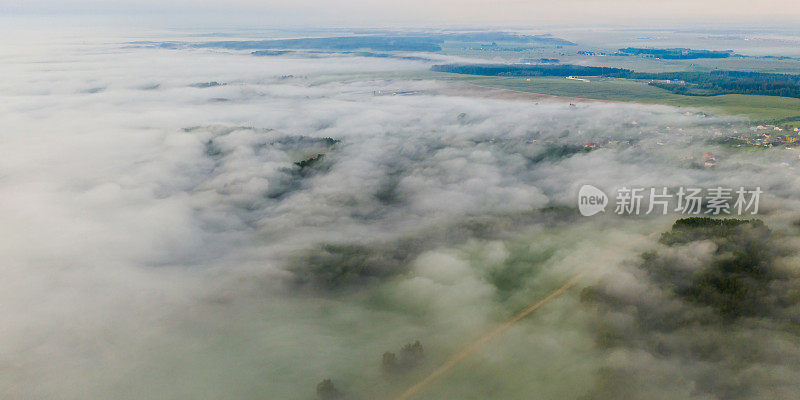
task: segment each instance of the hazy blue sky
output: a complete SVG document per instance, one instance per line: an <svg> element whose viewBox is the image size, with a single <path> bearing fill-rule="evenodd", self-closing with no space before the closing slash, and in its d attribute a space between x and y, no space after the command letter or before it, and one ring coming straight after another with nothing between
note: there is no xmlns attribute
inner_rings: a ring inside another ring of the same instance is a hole
<svg viewBox="0 0 800 400"><path fill-rule="evenodd" d="M611 1L589 0L406 0L401 2L393 0L296 0L292 1L220 0L179 0L173 1L151 0L1 0L0 13L11 14L22 13L75 14L98 13L161 13L191 15L220 15L241 14L253 22L296 24L354 24L370 26L389 23L452 24L492 23L496 24L543 23L611 23L640 24L645 21L705 21L754 23L763 24L772 21L790 21L800 16L800 2L793 0L768 0L764 1L738 0L622 0Z"/></svg>

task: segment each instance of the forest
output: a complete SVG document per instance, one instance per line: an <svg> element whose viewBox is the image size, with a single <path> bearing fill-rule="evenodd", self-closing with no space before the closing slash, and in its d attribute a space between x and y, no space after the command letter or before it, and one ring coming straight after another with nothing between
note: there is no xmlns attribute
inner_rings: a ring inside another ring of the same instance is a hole
<svg viewBox="0 0 800 400"><path fill-rule="evenodd" d="M727 58L734 55L733 51L722 51L696 50L685 48L655 49L627 47L627 48L619 49L619 53L626 55L648 55L656 58L667 59L690 59L713 58Z"/></svg>

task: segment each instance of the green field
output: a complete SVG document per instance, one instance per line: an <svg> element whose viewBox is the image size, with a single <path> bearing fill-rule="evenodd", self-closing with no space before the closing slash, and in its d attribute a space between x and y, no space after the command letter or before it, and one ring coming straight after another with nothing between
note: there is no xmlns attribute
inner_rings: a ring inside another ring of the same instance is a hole
<svg viewBox="0 0 800 400"><path fill-rule="evenodd" d="M487 47L485 43L447 41L442 46L442 53L452 56L481 59L490 62L518 63L525 59L550 58L558 59L563 64L587 65L630 69L639 72L653 72L735 70L794 74L798 73L798 60L755 57L746 58L740 57L705 59L671 59L649 58L637 56L616 56L610 54L616 51L615 47L594 48L589 50L606 52L606 55L600 56L580 55L578 51L587 49L582 46L558 46L539 44L529 44L502 42L497 42L498 47ZM630 43L622 42L617 47L627 47ZM698 44L695 48L708 48ZM793 57L800 55L793 51ZM718 48L723 51L728 48Z"/></svg>
<svg viewBox="0 0 800 400"><path fill-rule="evenodd" d="M710 114L738 115L746 117L754 123L778 123L791 126L800 126L800 99L783 97L746 95L690 96L678 95L662 89L650 86L644 81L624 79L588 77L586 82L558 77L494 77L463 75L440 72L414 70L399 72L384 72L364 74L334 74L316 78L318 84L355 79L362 79L366 76L379 79L418 80L435 80L470 83L474 85L547 95L648 104L658 104L699 109Z"/></svg>
<svg viewBox="0 0 800 400"><path fill-rule="evenodd" d="M746 116L754 122L800 124L800 99L769 96L739 95L697 96L687 96L675 94L659 88L653 87L642 81L607 78L589 78L590 82L554 77L480 77L469 76L453 78L477 85L541 94L591 99L652 104L662 104L680 107L692 107L714 113Z"/></svg>

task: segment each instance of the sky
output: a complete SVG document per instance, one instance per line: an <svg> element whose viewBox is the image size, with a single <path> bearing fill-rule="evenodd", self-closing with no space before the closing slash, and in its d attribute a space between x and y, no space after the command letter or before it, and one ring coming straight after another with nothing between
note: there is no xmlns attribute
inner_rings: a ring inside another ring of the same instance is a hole
<svg viewBox="0 0 800 400"><path fill-rule="evenodd" d="M489 24L498 25L553 24L626 24L656 23L775 24L786 24L800 17L800 3L790 0L772 0L756 2L744 0L672 0L621 0L611 1L589 0L565 0L556 2L540 0L409 0L400 2L388 0L300 0L296 1L214 0L182 0L166 2L151 0L124 0L111 2L98 0L5 0L0 3L0 14L75 14L160 15L175 19L190 18L223 19L229 22L232 17L243 24L263 24L305 26L381 26L389 24L416 25L466 25Z"/></svg>

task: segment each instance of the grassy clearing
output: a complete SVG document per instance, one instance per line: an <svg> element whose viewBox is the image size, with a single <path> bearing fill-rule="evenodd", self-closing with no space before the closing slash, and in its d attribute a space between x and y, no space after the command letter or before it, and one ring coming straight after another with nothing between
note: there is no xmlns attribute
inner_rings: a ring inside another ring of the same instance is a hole
<svg viewBox="0 0 800 400"><path fill-rule="evenodd" d="M422 70L397 71L362 74L335 74L317 78L317 84L369 77L376 79L421 80L426 79L469 83L482 86L548 95L647 104L660 104L681 107L691 107L713 114L740 115L748 118L755 123L778 123L800 127L800 99L770 96L741 95L697 96L685 96L672 93L665 90L647 85L646 81L624 79L587 77L588 82L557 77L493 77L462 75Z"/></svg>
<svg viewBox="0 0 800 400"><path fill-rule="evenodd" d="M756 122L771 122L798 123L800 119L800 99L769 96L739 95L723 95L706 97L677 95L655 87L649 86L646 82L622 79L590 78L590 82L553 77L464 77L463 80L478 85L549 95L650 104L662 104L680 107L693 107L711 112L745 116Z"/></svg>

